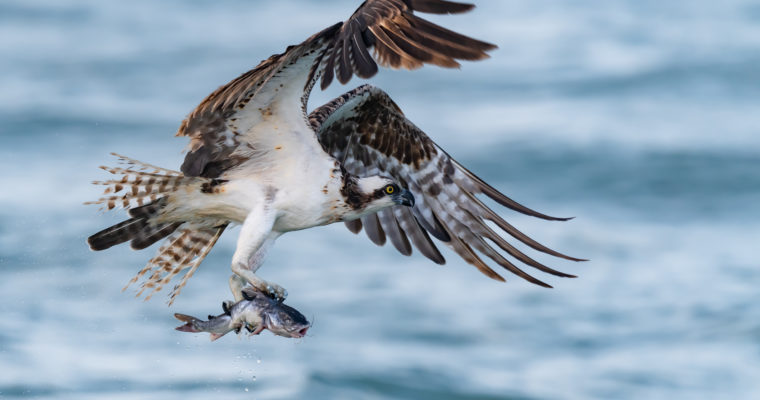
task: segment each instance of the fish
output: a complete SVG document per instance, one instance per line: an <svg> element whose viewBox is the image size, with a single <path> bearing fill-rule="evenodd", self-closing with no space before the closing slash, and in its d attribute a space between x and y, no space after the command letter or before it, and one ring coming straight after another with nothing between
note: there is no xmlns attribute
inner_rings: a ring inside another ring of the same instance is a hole
<svg viewBox="0 0 760 400"><path fill-rule="evenodd" d="M174 329L184 332L206 332L210 334L210 338L212 342L232 331L239 333L244 328L253 335L257 335L266 329L276 335L291 338L301 338L305 336L311 324L304 315L297 310L258 291L251 287L243 289L243 300L233 304L225 302L222 306L224 313L216 316L210 315L206 321L187 315L178 313L174 314L175 318L186 323Z"/></svg>

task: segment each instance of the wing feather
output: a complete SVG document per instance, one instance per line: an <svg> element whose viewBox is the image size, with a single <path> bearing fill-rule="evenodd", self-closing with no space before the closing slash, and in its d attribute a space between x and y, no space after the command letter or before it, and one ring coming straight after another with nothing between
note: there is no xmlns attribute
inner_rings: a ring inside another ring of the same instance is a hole
<svg viewBox="0 0 760 400"><path fill-rule="evenodd" d="M304 115L311 89L320 78L323 90L335 79L345 84L355 75L361 78L370 78L378 72L378 63L386 67L416 69L427 63L450 68L460 66L456 59L477 60L488 57L487 52L496 46L451 31L416 16L415 11L437 14L461 13L474 8L469 4L440 0L366 0L347 21L334 25L314 35L299 45L288 47L285 52L271 56L256 67L213 92L183 121L176 135L190 137L188 151L181 169L185 175L218 178L227 171L267 154L266 150L284 140L313 143L314 148L320 148L314 137L298 136L299 132L311 132L300 129L282 129L291 133L290 137L271 139L267 129L252 129L274 114L286 123L299 124L303 121L295 115L300 111ZM387 141L385 149L392 147L392 143Z"/></svg>
<svg viewBox="0 0 760 400"><path fill-rule="evenodd" d="M442 0L412 0L406 2L411 4L412 8L421 12L435 14L453 14L467 12L474 8L474 5L470 4L460 3Z"/></svg>
<svg viewBox="0 0 760 400"><path fill-rule="evenodd" d="M473 217L466 212L468 211L445 206L440 200L437 199L431 202L434 206L436 213L441 214L446 222L446 226L450 227L455 237L467 244L468 248L472 247L512 273L530 282L544 287L551 288L551 286L531 276L520 269L497 252L483 240L483 236L477 232L477 226L471 227L466 223ZM487 269L477 264L475 266L488 276L498 280L494 275L499 275L489 268ZM562 277L570 277L563 274Z"/></svg>
<svg viewBox="0 0 760 400"><path fill-rule="evenodd" d="M492 279L499 281L505 282L505 279L494 271L473 251L473 249L460 238L452 235L452 240L446 244L453 250L463 259L470 264L474 266L482 273Z"/></svg>
<svg viewBox="0 0 760 400"><path fill-rule="evenodd" d="M426 230L422 228L415 217L407 208L395 207L393 210L402 231L407 234L413 244L423 255L437 264L441 265L445 264L445 259L437 248Z"/></svg>
<svg viewBox="0 0 760 400"><path fill-rule="evenodd" d="M367 56L369 47L374 47L375 60L385 67L415 69L427 63L449 68L458 67L456 59L479 60L488 57L486 52L495 49L494 45L453 32L416 16L414 12L441 14L452 14L470 11L474 6L470 4L439 0L366 0L342 26L335 36L334 45L327 50L328 55L321 81L322 89L328 88L335 76L344 84L348 82L353 74L365 79L375 74L378 67L373 60Z"/></svg>
<svg viewBox="0 0 760 400"><path fill-rule="evenodd" d="M455 185L444 185L444 192L439 195L439 199L443 199L449 202L449 204L457 204L455 206L468 214L459 220L466 224L467 228L482 238L487 238L509 254L523 263L550 274L561 277L574 278L575 276L566 274L547 267L524 254L496 233L487 225L482 217L483 212L488 211L492 211L486 207L471 193L466 191ZM569 257L556 253L566 259ZM575 261L581 261L577 259L572 259Z"/></svg>
<svg viewBox="0 0 760 400"><path fill-rule="evenodd" d="M374 243L379 246L383 246L386 242L386 236L380 224L377 214L372 214L362 218L362 223L365 231L369 239Z"/></svg>
<svg viewBox="0 0 760 400"><path fill-rule="evenodd" d="M378 67L368 50L366 41L361 39L360 35L352 35L350 40L351 48L351 54L353 54L356 67L356 74L361 78L367 79L375 75L378 71Z"/></svg>
<svg viewBox="0 0 760 400"><path fill-rule="evenodd" d="M358 220L354 220L345 222L346 227L347 227L352 233L357 234L361 231L363 226L361 220L357 219Z"/></svg>
<svg viewBox="0 0 760 400"><path fill-rule="evenodd" d="M471 204L475 206L470 209L480 217L494 223L501 229L528 246L540 252L568 260L578 262L587 260L568 256L551 249L537 242L533 239L521 232L498 215L470 192L463 189L462 190L467 196L468 201L462 202L465 204ZM565 221L568 219L562 218L553 218L552 220ZM492 233L492 236L499 236L495 233ZM488 226L484 224L485 228Z"/></svg>
<svg viewBox="0 0 760 400"><path fill-rule="evenodd" d="M393 29L386 29L387 36L414 61L414 67L421 67L423 63L428 63L448 68L456 68L462 66L452 58L434 49L427 47L404 34L404 29L398 26L394 26Z"/></svg>
<svg viewBox="0 0 760 400"><path fill-rule="evenodd" d="M397 207L363 218L361 222L347 224L354 233L364 228L374 244L383 245L387 236L399 252L409 256L414 245L425 256L440 264L446 262L432 240L430 235L444 243L463 259L491 278L503 280L480 255L510 272L532 283L546 287L551 286L525 272L506 256L545 273L566 278L575 277L544 265L521 251L502 235L507 235L540 252L573 261L584 261L547 248L516 229L480 200L476 195L483 195L514 211L544 219L562 221L568 219L552 217L526 207L509 198L479 178L453 159L407 119L396 104L382 90L365 85L338 98L313 112L309 119L316 130L323 149L339 160L345 160L343 165L349 172L362 176L379 174L393 177L414 194L416 202L413 208Z"/></svg>
<svg viewBox="0 0 760 400"><path fill-rule="evenodd" d="M403 255L408 256L412 254L412 248L408 238L404 232L400 227L392 210L383 210L377 214L381 226L395 248Z"/></svg>

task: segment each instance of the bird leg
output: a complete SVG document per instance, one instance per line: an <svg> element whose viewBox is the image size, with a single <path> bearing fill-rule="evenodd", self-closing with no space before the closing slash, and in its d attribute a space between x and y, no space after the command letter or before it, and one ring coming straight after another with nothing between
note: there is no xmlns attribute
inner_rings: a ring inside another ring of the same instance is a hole
<svg viewBox="0 0 760 400"><path fill-rule="evenodd" d="M242 292L245 285L249 284L259 291L280 302L287 298L287 291L279 285L263 280L256 275L256 271L263 263L268 250L280 234L270 231L275 219L268 213L265 207L256 207L248 216L242 225L235 253L233 257L231 267L233 274L230 279L229 284L236 302L240 301L244 298Z"/></svg>

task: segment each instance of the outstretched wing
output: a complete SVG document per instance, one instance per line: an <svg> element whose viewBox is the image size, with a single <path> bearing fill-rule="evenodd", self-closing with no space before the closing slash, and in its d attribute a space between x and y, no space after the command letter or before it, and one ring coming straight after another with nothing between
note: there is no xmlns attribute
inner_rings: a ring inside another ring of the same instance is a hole
<svg viewBox="0 0 760 400"><path fill-rule="evenodd" d="M385 92L368 84L345 94L313 112L309 119L325 151L342 162L348 172L362 176L377 174L394 177L415 195L415 206L411 209L404 207L394 207L347 224L350 230L357 233L364 227L369 238L378 245L383 245L388 237L398 251L406 255L411 254L413 244L427 257L440 265L445 262L429 235L443 242L465 260L493 279L504 281L476 252L482 254L509 271L533 283L546 287L550 286L524 272L495 249L494 245L521 262L544 272L561 277L575 277L542 265L519 250L485 222L490 221L507 234L538 251L569 260L582 261L562 254L545 247L522 233L503 219L475 196L481 194L512 210L547 220L565 220L542 214L519 204L491 187L452 158L406 118L399 108Z"/></svg>
<svg viewBox="0 0 760 400"><path fill-rule="evenodd" d="M367 50L373 46L375 58L384 66L394 68L416 69L427 63L449 68L459 67L457 60L478 60L488 57L486 51L493 50L496 46L485 42L473 39L449 30L413 15L413 11L436 14L452 14L466 12L474 8L474 5L441 0L366 0L340 28L336 34L325 56L325 65L321 83L322 90L328 87L335 74L341 83L346 84L354 73L361 78L369 78L377 73L377 65Z"/></svg>
<svg viewBox="0 0 760 400"><path fill-rule="evenodd" d="M187 154L181 169L185 175L215 178L253 158L268 154L272 148L287 142L319 146L313 134L304 123L307 99L313 86L322 77L321 87L326 89L336 76L341 83L347 83L354 74L366 79L377 73L379 63L386 67L414 69L426 63L447 67L458 67L458 60L479 60L487 57L486 51L493 49L493 45L458 34L416 16L413 11L438 14L459 13L472 9L473 5L441 0L366 0L345 23L339 23L316 34L299 45L289 47L284 53L272 56L258 66L218 89L206 98L181 124L176 136L186 136L191 139ZM280 135L275 143L270 130L253 128L274 120L273 126L300 124L302 129L281 129L291 135L285 139ZM369 49L374 49L374 58L369 54Z"/></svg>

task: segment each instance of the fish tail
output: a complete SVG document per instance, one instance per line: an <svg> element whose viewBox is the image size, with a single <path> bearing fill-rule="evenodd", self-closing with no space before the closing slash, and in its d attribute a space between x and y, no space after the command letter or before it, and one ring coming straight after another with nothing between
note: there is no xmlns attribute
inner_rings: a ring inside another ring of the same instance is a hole
<svg viewBox="0 0 760 400"><path fill-rule="evenodd" d="M188 332L201 332L196 325L197 322L200 322L200 320L194 317L185 314L175 313L173 316L182 322L185 322L185 324L175 328L177 331Z"/></svg>

